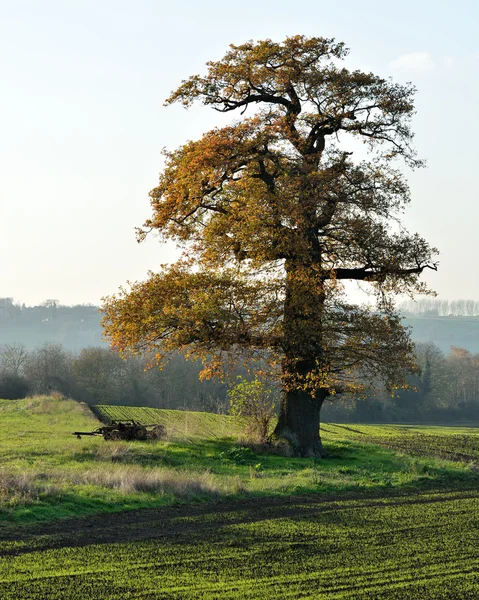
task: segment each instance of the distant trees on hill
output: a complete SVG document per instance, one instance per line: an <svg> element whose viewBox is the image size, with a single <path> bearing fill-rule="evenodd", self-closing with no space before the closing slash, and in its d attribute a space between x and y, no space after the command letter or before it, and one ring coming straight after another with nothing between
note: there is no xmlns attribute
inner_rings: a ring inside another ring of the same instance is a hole
<svg viewBox="0 0 479 600"><path fill-rule="evenodd" d="M98 307L93 305L84 305L66 306L53 299L48 299L36 306L29 306L16 302L10 297L0 298L0 347L7 345L11 346L18 342L30 351L48 342L54 342L75 353L87 347L107 347L102 339L101 314ZM472 317L479 316L479 301L465 300L443 300L427 298L416 302L406 302L402 304L401 311L407 317ZM449 323L445 320L440 330L425 330L416 324L412 332L412 339L431 339L440 344L443 350L447 350L451 344L462 346L474 351L479 350L479 328L467 332L462 328L457 330L458 322Z"/></svg>
<svg viewBox="0 0 479 600"><path fill-rule="evenodd" d="M0 298L0 398L18 398L30 393L50 393L56 391L86 402L178 408L224 412L228 409L227 384L211 381L199 382L200 363L188 362L179 354L162 370L146 368L151 357L133 357L125 361L101 342L100 313L95 305L62 306L57 300L49 299L37 306L29 307L14 302L12 298ZM479 354L464 349L456 346L444 354L433 343L419 343L415 345L422 374L410 378L410 383L417 391L404 391L396 398L381 394L359 400L338 398L325 406L324 420L336 421L424 421L479 420ZM406 315L470 317L479 316L479 301L427 299L404 303L401 310ZM467 344L461 329L449 342L445 333L443 347L447 347L456 340L457 345ZM422 331L422 338L431 333Z"/></svg>
<svg viewBox="0 0 479 600"><path fill-rule="evenodd" d="M436 298L423 298L417 301L411 300L403 302L400 306L401 312L406 315L431 316L452 316L456 317L463 316L479 316L479 301L462 299L454 300L448 300Z"/></svg>
<svg viewBox="0 0 479 600"><path fill-rule="evenodd" d="M11 344L15 342L20 342L28 348L34 348L49 341L54 341L73 351L78 351L83 347L102 344L102 329L100 325L101 317L98 306L88 305L81 305L69 306L61 305L58 300L49 299L36 306L28 306L16 302L10 297L2 297L0 301L0 344Z"/></svg>

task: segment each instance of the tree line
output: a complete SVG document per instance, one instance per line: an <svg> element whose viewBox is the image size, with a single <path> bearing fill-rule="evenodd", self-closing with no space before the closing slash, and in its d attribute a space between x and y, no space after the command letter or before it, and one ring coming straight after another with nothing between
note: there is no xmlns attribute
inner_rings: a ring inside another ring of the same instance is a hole
<svg viewBox="0 0 479 600"><path fill-rule="evenodd" d="M453 346L446 355L434 343L416 343L415 352L420 369L419 373L409 376L409 389L397 391L393 394L382 392L362 398L345 398L327 406L324 413L324 420L350 422L410 422L439 423L479 421L479 354L474 354L465 349Z"/></svg>
<svg viewBox="0 0 479 600"><path fill-rule="evenodd" d="M199 381L200 363L186 361L184 357L178 354L162 370L148 367L152 360L151 356L133 356L123 361L119 354L104 346L87 347L75 353L54 342L48 342L33 350L29 350L21 343L6 344L0 347L0 398L21 398L27 395L59 393L77 400L93 404L110 404L148 406L176 409L203 410L222 413L226 406L227 386L219 381Z"/></svg>
<svg viewBox="0 0 479 600"><path fill-rule="evenodd" d="M17 343L0 346L0 398L17 398L32 394L60 393L86 403L148 406L162 408L197 410L222 413L227 412L229 407L228 393L237 381L237 376L248 377L246 370L237 369L229 382L224 383L214 380L201 381L199 377L202 367L200 361L188 361L179 353L161 369L150 367L152 356L131 356L123 360L119 354L104 346L87 347L75 354L59 344L50 342L31 351ZM479 355L454 346L446 355L434 343L416 343L415 350L421 373L409 376L409 389L396 391L393 396L385 392L367 394L359 398L336 396L324 408L323 421L350 422L424 422L479 421Z"/></svg>
<svg viewBox="0 0 479 600"><path fill-rule="evenodd" d="M410 300L403 302L400 306L401 311L404 315L419 316L463 317L470 317L479 316L479 301L468 299L449 300L429 297L430 298L422 298L418 300Z"/></svg>

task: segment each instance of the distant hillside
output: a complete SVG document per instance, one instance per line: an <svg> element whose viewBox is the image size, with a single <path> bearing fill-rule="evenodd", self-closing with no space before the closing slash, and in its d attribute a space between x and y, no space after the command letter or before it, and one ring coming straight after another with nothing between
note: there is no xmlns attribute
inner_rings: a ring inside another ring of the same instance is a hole
<svg viewBox="0 0 479 600"><path fill-rule="evenodd" d="M24 344L27 348L32 349L48 342L54 342L62 344L67 350L78 351L87 346L97 346L102 344L102 329L100 325L101 315L97 306L89 305L63 306L55 300L45 301L42 305L30 307L14 303L12 298L0 298L0 345L16 342Z"/></svg>
<svg viewBox="0 0 479 600"><path fill-rule="evenodd" d="M432 342L438 346L443 352L447 353L451 346L457 346L468 350L473 353L479 353L479 317L464 317L412 316L407 316L404 321L405 324L412 327L412 337L414 341L421 342Z"/></svg>
<svg viewBox="0 0 479 600"><path fill-rule="evenodd" d="M101 315L97 306L90 305L62 306L55 300L47 300L39 306L28 307L24 305L15 304L11 298L0 298L0 345L16 342L21 343L31 349L51 341L60 343L68 350L77 351L89 346L97 346L106 343L102 340ZM479 354L479 316L461 316L415 315L408 314L403 323L412 327L412 336L415 342L434 342L443 352L447 353L451 346L458 346Z"/></svg>

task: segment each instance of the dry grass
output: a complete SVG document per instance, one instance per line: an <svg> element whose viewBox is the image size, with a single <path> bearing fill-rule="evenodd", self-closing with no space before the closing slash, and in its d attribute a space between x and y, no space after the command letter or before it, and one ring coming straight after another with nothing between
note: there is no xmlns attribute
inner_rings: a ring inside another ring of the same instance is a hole
<svg viewBox="0 0 479 600"><path fill-rule="evenodd" d="M54 392L49 395L38 395L26 397L27 403L25 407L30 413L37 414L49 414L56 413L60 409L64 410L69 409L70 412L81 413L90 415L91 413L88 408L84 403L72 402L71 399L57 392Z"/></svg>
<svg viewBox="0 0 479 600"><path fill-rule="evenodd" d="M95 459L101 461L120 462L123 460L127 459L133 455L131 446L124 442L118 441L114 443L106 443L98 445L91 450L95 454Z"/></svg>
<svg viewBox="0 0 479 600"><path fill-rule="evenodd" d="M80 475L80 480L76 483L86 483L114 489L119 489L127 493L140 492L159 494L170 494L179 498L189 498L200 495L219 495L221 491L213 476L209 472L197 473L190 473L186 471L175 471L164 469L147 469L133 465L125 465L113 469L107 467L91 469Z"/></svg>
<svg viewBox="0 0 479 600"><path fill-rule="evenodd" d="M41 496L57 494L60 490L59 486L52 482L50 476L42 473L37 474L27 473L9 473L0 471L0 505L11 506L26 504L39 500Z"/></svg>
<svg viewBox="0 0 479 600"><path fill-rule="evenodd" d="M202 496L217 497L223 494L236 494L245 492L244 484L239 477L231 477L226 480L220 480L208 471L200 473L154 468L146 468L134 465L106 465L76 473L68 471L35 474L25 473L0 473L0 504L11 506L32 503L48 496L55 496L63 493L66 487L73 485L91 485L103 488L118 490L126 494L137 493L146 493L156 495L167 495L180 499L190 499Z"/></svg>
<svg viewBox="0 0 479 600"><path fill-rule="evenodd" d="M272 440L268 442L259 442L253 438L242 435L237 437L238 444L242 447L248 448L256 454L262 455L267 454L288 457L292 457L292 451L291 444L285 440Z"/></svg>

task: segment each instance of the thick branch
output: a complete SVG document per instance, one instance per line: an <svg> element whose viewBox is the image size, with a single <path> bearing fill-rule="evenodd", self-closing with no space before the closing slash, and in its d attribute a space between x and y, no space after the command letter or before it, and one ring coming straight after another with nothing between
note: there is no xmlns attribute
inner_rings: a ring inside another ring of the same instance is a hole
<svg viewBox="0 0 479 600"><path fill-rule="evenodd" d="M342 280L346 279L366 281L375 279L390 275L395 276L403 276L422 273L425 268L437 271L437 264L433 263L432 265L427 264L405 269L397 269L382 267L367 266L356 268L342 268L334 269L326 279L333 279Z"/></svg>
<svg viewBox="0 0 479 600"><path fill-rule="evenodd" d="M223 108L213 107L216 110L220 112L229 112L253 103L265 102L266 103L279 104L285 106L288 110L292 107L292 102L280 96L274 96L273 94L262 93L258 94L248 94L243 100L233 100L229 98L218 97L217 102L223 104Z"/></svg>

